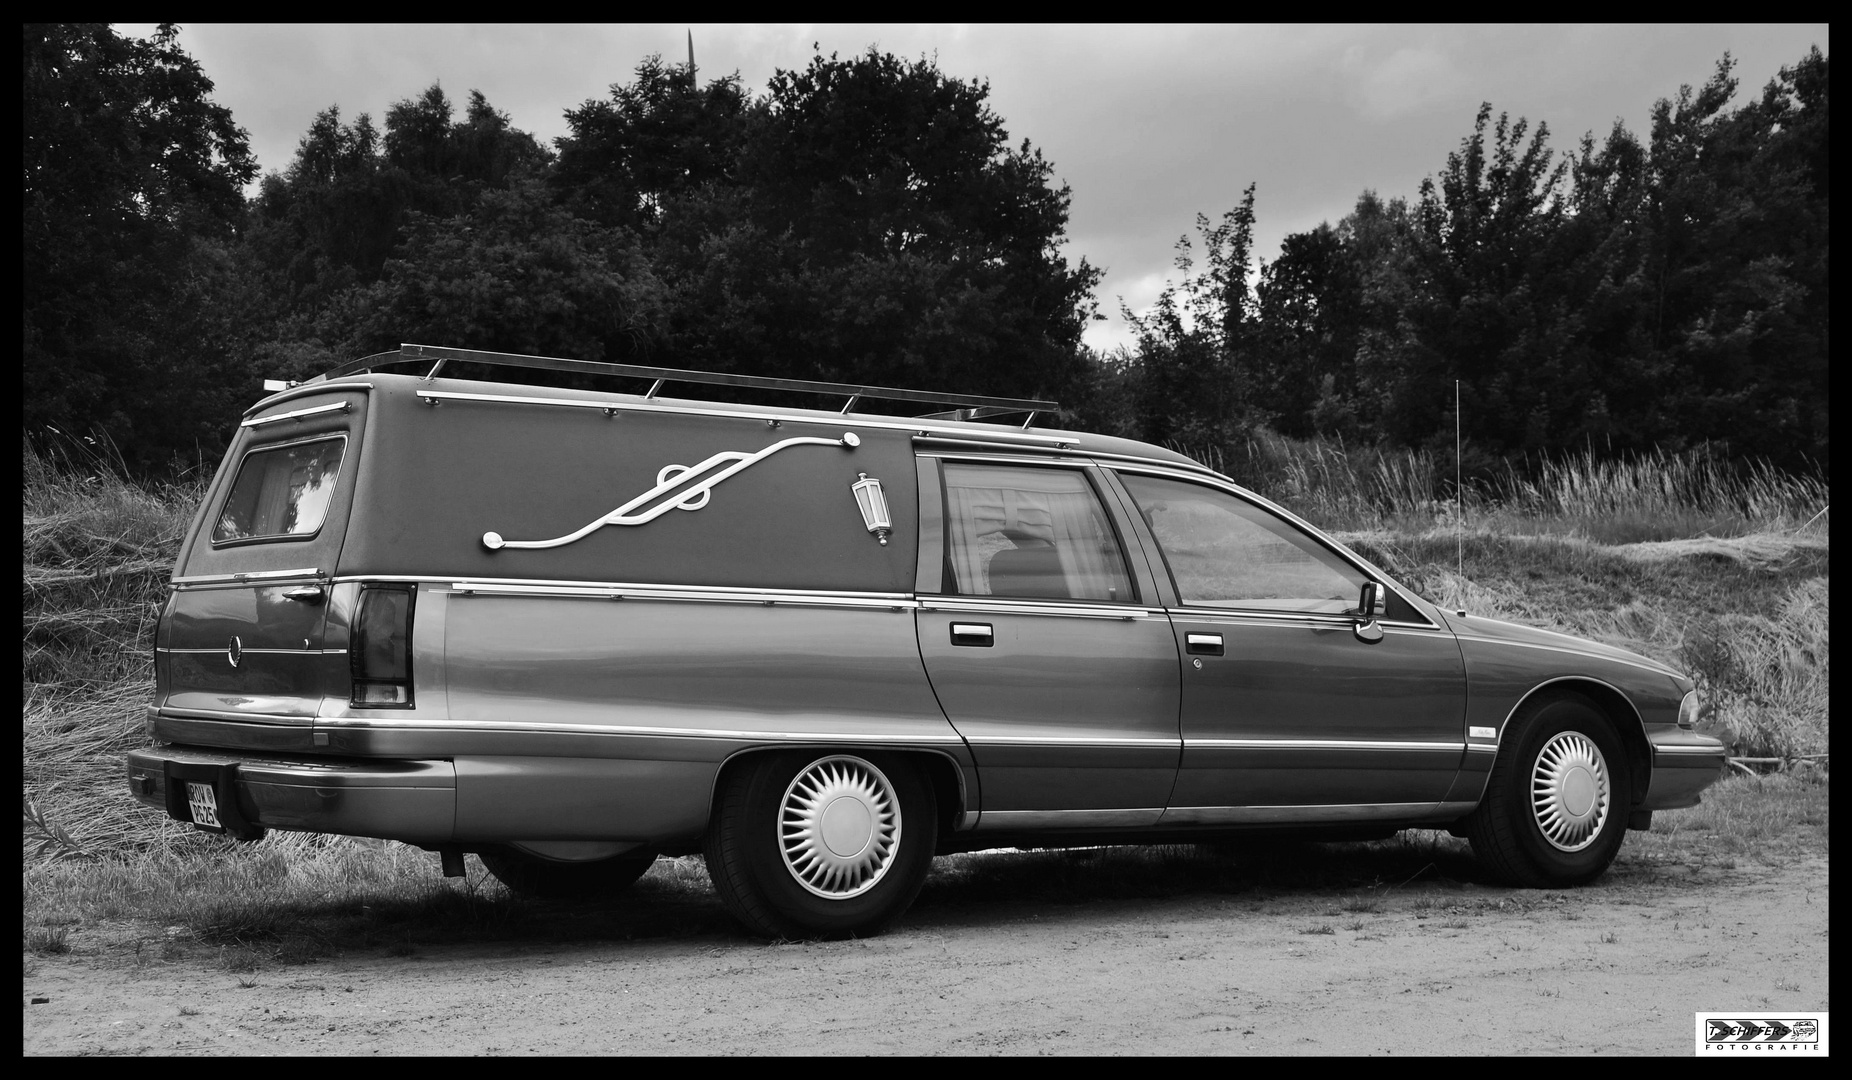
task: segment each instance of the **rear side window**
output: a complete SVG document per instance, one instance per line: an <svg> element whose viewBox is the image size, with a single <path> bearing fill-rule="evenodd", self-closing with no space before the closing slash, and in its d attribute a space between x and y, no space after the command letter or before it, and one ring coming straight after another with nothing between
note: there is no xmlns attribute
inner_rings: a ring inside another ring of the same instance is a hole
<svg viewBox="0 0 1852 1080"><path fill-rule="evenodd" d="M946 463L942 472L947 505L947 555L950 591L964 595L1127 602L1134 601L1121 548L1094 491L1083 474L1070 470Z"/></svg>
<svg viewBox="0 0 1852 1080"><path fill-rule="evenodd" d="M212 532L212 543L312 537L320 528L326 515L345 450L346 436L337 436L257 449L246 454Z"/></svg>

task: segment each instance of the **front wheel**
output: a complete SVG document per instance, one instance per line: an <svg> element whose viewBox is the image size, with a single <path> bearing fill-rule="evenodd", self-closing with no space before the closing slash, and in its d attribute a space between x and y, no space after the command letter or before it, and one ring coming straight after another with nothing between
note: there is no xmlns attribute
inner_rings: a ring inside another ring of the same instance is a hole
<svg viewBox="0 0 1852 1080"><path fill-rule="evenodd" d="M832 937L877 933L908 908L925 880L936 843L936 807L932 788L918 768L901 755L800 752L762 755L729 772L720 789L704 846L709 875L726 907L752 931L773 938Z"/></svg>
<svg viewBox="0 0 1852 1080"><path fill-rule="evenodd" d="M1556 887L1585 884L1606 871L1622 844L1631 805L1630 772L1619 740L1605 716L1584 696L1560 692L1528 702L1510 721L1483 800L1466 822L1466 832L1480 863L1501 880L1533 887Z"/></svg>

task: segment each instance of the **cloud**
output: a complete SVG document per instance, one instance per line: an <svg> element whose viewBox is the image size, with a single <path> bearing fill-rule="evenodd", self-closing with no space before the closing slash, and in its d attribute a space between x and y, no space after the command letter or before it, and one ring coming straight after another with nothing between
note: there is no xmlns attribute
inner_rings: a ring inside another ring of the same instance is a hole
<svg viewBox="0 0 1852 1080"><path fill-rule="evenodd" d="M1380 59L1373 58L1369 46L1357 45L1345 50L1341 68L1352 80L1348 97L1352 106L1368 118L1382 120L1400 117L1435 104L1456 104L1468 88L1467 79L1441 47L1429 45L1399 48Z"/></svg>

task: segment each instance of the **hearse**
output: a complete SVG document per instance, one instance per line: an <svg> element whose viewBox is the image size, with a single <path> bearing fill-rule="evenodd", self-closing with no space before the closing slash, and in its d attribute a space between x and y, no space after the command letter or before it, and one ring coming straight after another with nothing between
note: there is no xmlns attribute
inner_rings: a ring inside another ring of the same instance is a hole
<svg viewBox="0 0 1852 1080"><path fill-rule="evenodd" d="M1655 811L1692 806L1724 766L1724 746L1693 730L1699 702L1690 679L1656 661L1605 645L1434 606L1316 528L1181 454L1132 440L1032 426L1055 403L743 376L406 345L268 395L247 412L183 545L158 630L150 744L126 760L133 797L195 827L253 841L273 829L383 838L431 849L454 876L471 852L514 891L544 896L615 894L661 856L702 853L723 902L751 931L773 937L876 933L911 904L936 854L996 847L1223 841L1260 833L1348 839L1424 827L1467 837L1492 877L1527 886L1567 887L1596 878ZM535 368L636 393L510 382ZM741 403L751 394L829 408ZM678 384L722 400L665 397ZM444 378L446 362L487 377Z"/></svg>

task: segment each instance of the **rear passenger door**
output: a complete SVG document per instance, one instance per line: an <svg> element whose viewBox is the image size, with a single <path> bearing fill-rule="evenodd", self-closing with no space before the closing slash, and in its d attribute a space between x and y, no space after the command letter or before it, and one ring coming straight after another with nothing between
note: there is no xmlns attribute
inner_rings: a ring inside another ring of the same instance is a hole
<svg viewBox="0 0 1852 1080"><path fill-rule="evenodd" d="M1099 474L1085 464L1052 464L1032 459L921 456L922 534L918 631L925 666L944 712L970 745L983 787L979 829L1145 826L1160 818L1175 777L1179 755L1179 659L1167 617L1153 599L1148 567L1129 559L1124 510L1101 496Z"/></svg>

